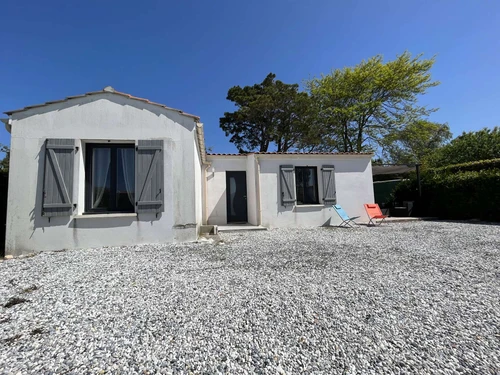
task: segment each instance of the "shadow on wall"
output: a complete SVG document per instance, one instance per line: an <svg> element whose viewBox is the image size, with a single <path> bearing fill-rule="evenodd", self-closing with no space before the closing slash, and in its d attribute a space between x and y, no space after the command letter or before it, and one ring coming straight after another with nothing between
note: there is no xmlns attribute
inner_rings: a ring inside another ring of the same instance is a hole
<svg viewBox="0 0 500 375"><path fill-rule="evenodd" d="M140 223L144 222L145 223L149 223L151 226L156 222L161 220L163 213L161 212L157 213L159 214L152 213L148 213L138 214L136 221L140 222Z"/></svg>
<svg viewBox="0 0 500 375"><path fill-rule="evenodd" d="M216 204L213 208L210 215L207 219L208 224L213 225L220 225L227 224L227 210L226 193L225 189L219 198Z"/></svg>
<svg viewBox="0 0 500 375"><path fill-rule="evenodd" d="M135 217L115 217L111 218L107 217L93 217L89 218L73 218L69 226L76 229L84 229L105 228L109 228L124 227L131 226L133 222L138 219Z"/></svg>
<svg viewBox="0 0 500 375"><path fill-rule="evenodd" d="M73 218L70 225L72 228L83 229L105 228L109 228L124 227L131 226L134 222L138 222L139 226L148 224L153 227L154 222L161 220L162 213L158 213L158 215L151 213L147 213L145 214L140 214L137 216L115 217L107 217L105 214L101 217L97 217L93 216L88 218L82 217L77 219Z"/></svg>
<svg viewBox="0 0 500 375"><path fill-rule="evenodd" d="M176 110L170 110L159 107L159 106L146 103L111 93L104 93L98 94L72 99L68 101L51 104L44 107L40 107L16 114L16 120L20 120L32 116L34 111L38 114L44 114L49 112L65 110L65 109L76 106L80 106L101 100L105 100L123 106L129 106L141 110L146 110L154 114L159 117L168 113L168 118L190 131L194 130L195 124L194 119L184 116Z"/></svg>
<svg viewBox="0 0 500 375"><path fill-rule="evenodd" d="M293 211L299 213L308 213L321 211L326 208L328 207L322 204L317 204L319 205L310 206L312 205L300 206L302 205L297 205L293 207Z"/></svg>

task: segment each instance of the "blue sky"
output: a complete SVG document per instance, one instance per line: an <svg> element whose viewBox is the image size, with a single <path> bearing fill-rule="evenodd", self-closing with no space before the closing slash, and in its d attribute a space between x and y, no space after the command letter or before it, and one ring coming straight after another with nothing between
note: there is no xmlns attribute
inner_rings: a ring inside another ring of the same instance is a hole
<svg viewBox="0 0 500 375"><path fill-rule="evenodd" d="M243 1L235 0L129 1L18 1L6 0L0 7L3 16L0 31L0 112L112 86L116 89L198 115L205 125L206 143L217 152L236 152L219 127L219 117L234 107L226 100L227 90L234 85L248 85L261 82L270 71L284 82L293 83L352 64L380 53L388 60L407 50L414 54L423 53L425 57L437 56L432 77L442 83L422 98L422 104L441 108L431 119L440 122L448 122L455 136L462 132L499 125L500 87L500 2L492 0L403 0L365 0L343 1L321 0L270 0ZM1 126L0 142L8 144L10 136Z"/></svg>

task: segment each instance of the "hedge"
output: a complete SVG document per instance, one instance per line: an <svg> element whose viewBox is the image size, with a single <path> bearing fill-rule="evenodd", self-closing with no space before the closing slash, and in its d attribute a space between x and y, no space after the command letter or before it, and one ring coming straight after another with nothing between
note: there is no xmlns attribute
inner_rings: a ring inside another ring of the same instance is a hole
<svg viewBox="0 0 500 375"><path fill-rule="evenodd" d="M392 195L395 201L411 200L416 201L417 214L421 216L431 216L446 219L477 219L493 221L500 221L500 168L475 171L460 171L453 173L445 173L439 174L428 171L423 173L421 181L422 189L422 197L418 197L418 189L416 179L407 180L397 185Z"/></svg>
<svg viewBox="0 0 500 375"><path fill-rule="evenodd" d="M478 171L488 169L500 168L500 158L495 159L491 159L465 163L452 165L447 166L438 168L431 168L427 170L430 172L439 173L443 173L465 171Z"/></svg>

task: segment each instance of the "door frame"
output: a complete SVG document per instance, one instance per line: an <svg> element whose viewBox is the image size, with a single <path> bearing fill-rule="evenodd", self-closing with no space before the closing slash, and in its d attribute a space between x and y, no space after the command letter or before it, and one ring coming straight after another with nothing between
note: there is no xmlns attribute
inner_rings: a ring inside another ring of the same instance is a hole
<svg viewBox="0 0 500 375"><path fill-rule="evenodd" d="M247 188L247 180L246 171L226 171L226 223L248 223L248 206L247 193L248 195ZM231 200L229 184L229 178L231 175L235 175L239 174L244 176L244 196L241 198L245 200L245 213L244 217L233 219L233 216L230 215L229 212Z"/></svg>

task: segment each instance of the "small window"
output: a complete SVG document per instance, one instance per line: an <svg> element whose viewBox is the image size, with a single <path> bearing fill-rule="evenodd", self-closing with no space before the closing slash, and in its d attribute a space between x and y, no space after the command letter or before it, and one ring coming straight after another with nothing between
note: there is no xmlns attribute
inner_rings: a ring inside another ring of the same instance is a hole
<svg viewBox="0 0 500 375"><path fill-rule="evenodd" d="M86 149L86 189L85 193L86 205L85 211L94 213L119 212L134 212L135 200L135 144L87 144Z"/></svg>
<svg viewBox="0 0 500 375"><path fill-rule="evenodd" d="M297 201L297 205L312 204L319 204L318 195L318 190L317 167L295 167L296 191Z"/></svg>

